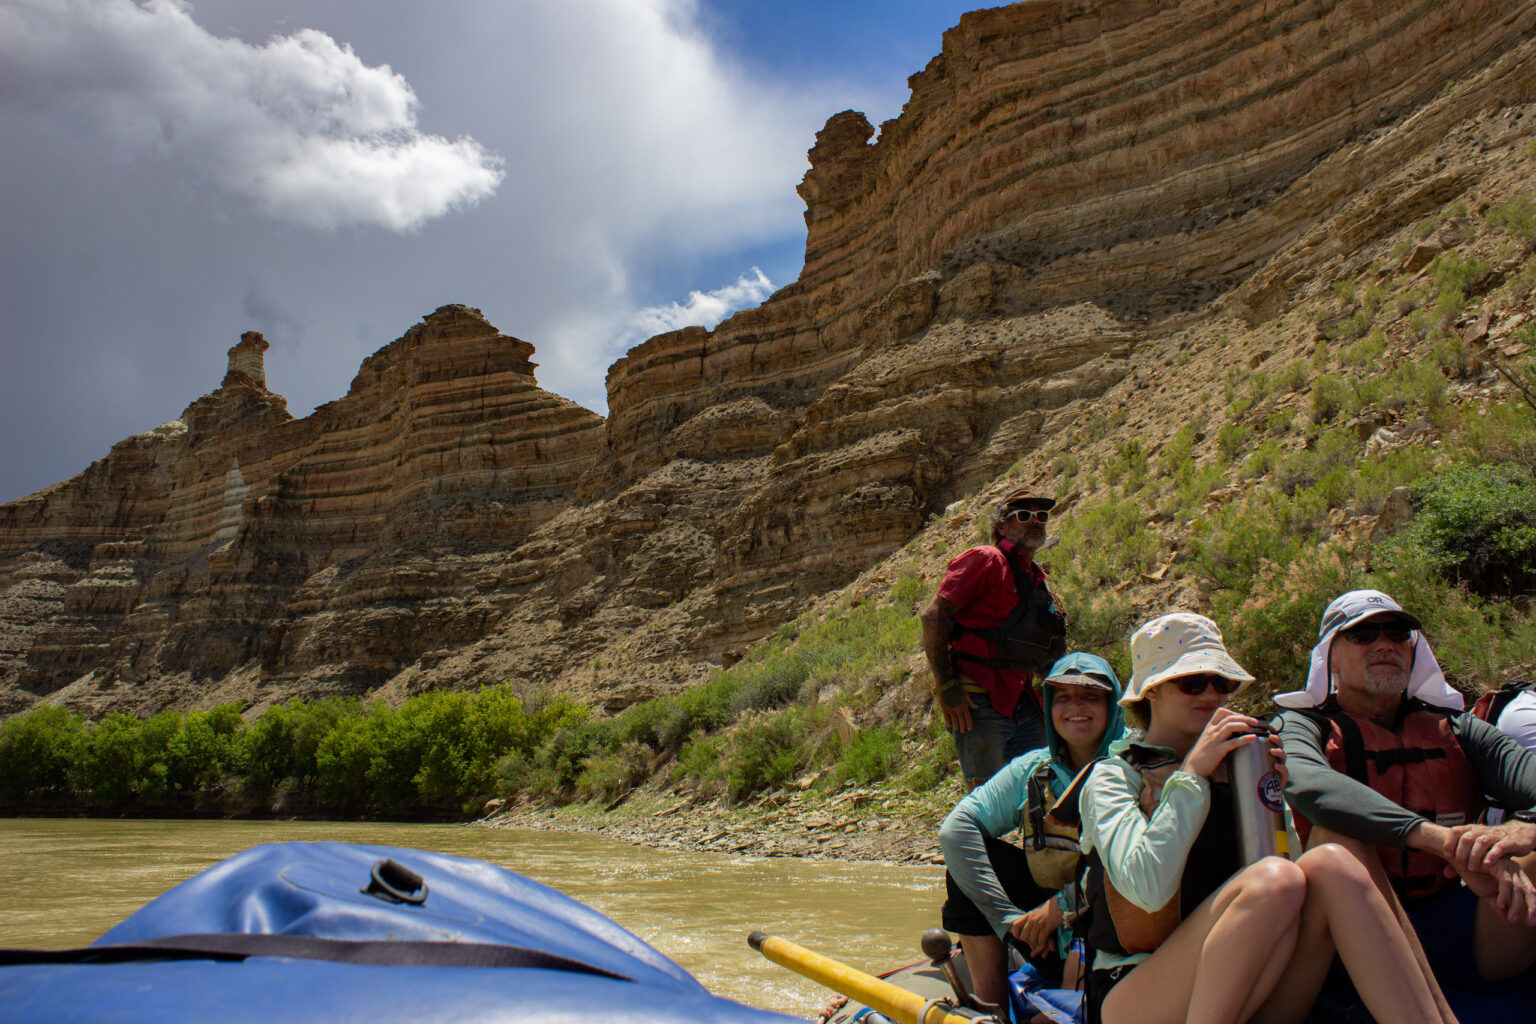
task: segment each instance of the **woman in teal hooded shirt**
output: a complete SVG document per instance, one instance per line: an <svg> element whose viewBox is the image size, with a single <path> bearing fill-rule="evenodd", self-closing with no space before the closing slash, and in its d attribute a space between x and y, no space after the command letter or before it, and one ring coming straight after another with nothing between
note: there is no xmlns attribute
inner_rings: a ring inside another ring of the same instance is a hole
<svg viewBox="0 0 1536 1024"><path fill-rule="evenodd" d="M1006 972L1005 940L1011 938L1048 964L1064 956L1062 923L1067 898L1060 890L1071 883L1078 857L1075 830L1054 829L1041 818L1084 766L1107 754L1111 743L1123 737L1122 687L1109 663L1094 655L1075 651L1056 661L1045 681L1043 698L1046 746L1017 758L960 801L942 825L939 838L948 868L944 928L959 933L978 997L994 1004L1005 998ZM1002 840L1002 836L1018 829L1023 850Z"/></svg>

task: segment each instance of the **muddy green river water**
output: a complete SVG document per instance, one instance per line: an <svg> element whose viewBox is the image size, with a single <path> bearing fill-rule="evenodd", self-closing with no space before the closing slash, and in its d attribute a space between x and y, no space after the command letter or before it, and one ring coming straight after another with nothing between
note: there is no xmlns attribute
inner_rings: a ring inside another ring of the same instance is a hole
<svg viewBox="0 0 1536 1024"><path fill-rule="evenodd" d="M923 929L936 926L943 895L942 869L651 850L596 836L470 826L373 823L0 819L0 861L9 882L0 898L0 946L61 947L86 944L148 900L217 861L260 842L332 840L412 847L487 860L552 886L606 914L678 962L715 993L757 1006L810 1017L832 994L764 960L746 946L746 933L756 929L784 937L875 974L921 958L917 943Z"/></svg>

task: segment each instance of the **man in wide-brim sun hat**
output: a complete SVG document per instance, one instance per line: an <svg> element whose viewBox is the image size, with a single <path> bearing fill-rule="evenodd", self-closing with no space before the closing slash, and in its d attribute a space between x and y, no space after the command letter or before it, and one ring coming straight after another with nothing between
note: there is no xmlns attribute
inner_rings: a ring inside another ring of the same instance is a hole
<svg viewBox="0 0 1536 1024"><path fill-rule="evenodd" d="M1528 999L1536 994L1536 755L1491 725L1462 710L1464 699L1444 678L1419 619L1381 591L1362 589L1339 595L1324 611L1305 689L1275 696L1283 709L1281 733L1290 773L1285 795L1307 840L1341 843L1386 877L1401 900L1436 977L1447 986L1476 989L1517 976ZM1476 825L1486 794L1517 811L1500 825Z"/></svg>

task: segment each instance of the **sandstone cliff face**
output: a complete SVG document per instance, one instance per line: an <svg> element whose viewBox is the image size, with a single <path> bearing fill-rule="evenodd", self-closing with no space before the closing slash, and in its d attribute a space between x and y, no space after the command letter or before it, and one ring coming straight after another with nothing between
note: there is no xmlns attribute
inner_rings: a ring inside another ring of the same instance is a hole
<svg viewBox="0 0 1536 1024"><path fill-rule="evenodd" d="M1133 349L1199 317L1236 312L1255 324L1277 316L1319 265L1392 232L1466 188L1486 167L1425 162L1450 129L1477 112L1536 99L1536 1L1374 3L1036 0L966 15L913 85L905 112L875 133L862 114L841 112L818 135L800 192L807 205L806 263L799 281L709 331L694 327L647 340L610 368L608 421L536 388L529 344L501 336L472 309L446 306L365 362L348 395L297 421L264 385L258 335L235 347L224 384L165 427L125 441L75 479L0 508L0 702L11 711L43 696L84 705L146 708L223 699L473 685L509 677L571 688L614 706L681 683L787 619L808 596L844 582L911 538L932 515L1042 443L1072 432L1106 394L1123 395Z"/></svg>
<svg viewBox="0 0 1536 1024"><path fill-rule="evenodd" d="M261 336L249 334L230 353L230 369L220 389L194 402L178 420L114 446L112 453L69 481L0 508L0 623L0 675L16 691L43 696L69 684L133 706L192 701L229 676L279 694L333 688L354 692L387 679L430 647L477 637L479 621L457 600L448 615L438 606L466 586L458 562L515 545L564 505L601 444L602 418L536 388L531 345L500 335L475 310L449 305L365 362L347 396L298 421L264 385Z"/></svg>

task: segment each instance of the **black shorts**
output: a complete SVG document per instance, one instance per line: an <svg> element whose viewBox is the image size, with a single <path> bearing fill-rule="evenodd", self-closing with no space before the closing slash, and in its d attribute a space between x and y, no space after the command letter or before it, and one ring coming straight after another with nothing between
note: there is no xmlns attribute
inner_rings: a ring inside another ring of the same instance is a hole
<svg viewBox="0 0 1536 1024"><path fill-rule="evenodd" d="M1044 888L1035 883L1028 867L1025 851L1007 842L984 836L989 860L1005 892L1013 904L1023 910L1031 910L1055 895L1055 891ZM964 936L995 935L994 930L986 917L946 871L946 899L942 909L941 925L947 931ZM1061 978L1063 961L1053 948L1045 957L1030 957L1027 950L1010 937L1006 941L1054 982Z"/></svg>
<svg viewBox="0 0 1536 1024"><path fill-rule="evenodd" d="M1102 1024L1102 1006L1105 999L1114 986L1128 974L1138 964L1126 964L1112 968L1091 970L1087 976L1084 998L1087 1024Z"/></svg>
<svg viewBox="0 0 1536 1024"><path fill-rule="evenodd" d="M1031 910L1055 895L1054 891L1038 886L1030 873L1024 851L1008 842L985 836L986 851L995 873L1009 899L1022 910ZM986 917L946 871L946 898L942 912L942 925L948 931L962 935L988 935L995 934Z"/></svg>

